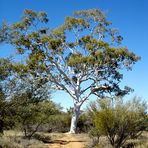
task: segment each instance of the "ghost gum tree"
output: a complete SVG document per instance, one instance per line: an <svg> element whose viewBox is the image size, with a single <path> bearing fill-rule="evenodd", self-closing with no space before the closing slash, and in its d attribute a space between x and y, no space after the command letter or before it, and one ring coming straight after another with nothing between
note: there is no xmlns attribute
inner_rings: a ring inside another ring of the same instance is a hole
<svg viewBox="0 0 148 148"><path fill-rule="evenodd" d="M58 90L64 91L70 95L73 100L73 113L71 121L70 133L75 133L80 110L80 108L83 104L91 95L95 95L101 98L105 96L124 95L130 91L130 88L126 87L123 89L120 88L119 84L123 77L121 70L124 69L131 70L132 65L140 58L130 51L125 47L121 46L122 37L118 33L116 29L112 28L111 23L107 21L103 13L98 9L89 9L91 10L77 11L70 17L66 17L64 23L58 27L54 29L49 28L47 14L44 12L37 13L31 10L25 10L22 20L12 25L3 24L1 31L2 37L1 41L5 41L15 47L20 55L24 55L27 57L23 63L15 63L14 68L20 75L28 74L36 76L39 79L47 83L52 83L52 88Z"/></svg>

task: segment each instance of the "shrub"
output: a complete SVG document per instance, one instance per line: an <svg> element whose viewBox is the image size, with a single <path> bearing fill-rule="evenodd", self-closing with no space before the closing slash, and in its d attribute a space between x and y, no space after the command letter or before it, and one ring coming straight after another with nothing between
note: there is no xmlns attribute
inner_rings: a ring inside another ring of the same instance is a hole
<svg viewBox="0 0 148 148"><path fill-rule="evenodd" d="M10 109L13 113L13 119L15 123L15 126L23 131L25 137L30 139L38 130L39 127L43 124L45 124L49 122L50 120L50 116L54 115L60 112L61 107L53 102L49 100L45 100L37 102L38 101L34 101L32 96L27 94L28 93L25 93L20 96L18 96L11 100L11 107Z"/></svg>
<svg viewBox="0 0 148 148"><path fill-rule="evenodd" d="M80 117L79 117L77 125L77 132L82 133L88 133L90 130L92 126L92 122L91 121L89 117L88 119L88 113L83 111L81 111Z"/></svg>
<svg viewBox="0 0 148 148"><path fill-rule="evenodd" d="M35 135L40 135L38 134L33 135L36 136L31 139L30 140L23 137L22 133L17 131L4 131L4 133L2 137L0 139L0 148L40 148L38 147L42 148L46 148L48 147L47 145L43 143L43 139L44 141L46 138L46 141L48 137L48 139L51 137L47 136L43 136L45 135L40 134L42 136L40 136L42 138L38 138L36 137L40 137L38 136Z"/></svg>
<svg viewBox="0 0 148 148"><path fill-rule="evenodd" d="M52 132L63 132L61 133L67 132L69 131L69 127L71 122L72 110L72 108L69 109L68 108L66 112L61 112L58 114L51 116L50 117L48 125L47 124L42 126L41 125L40 131L42 131L47 132L45 131ZM81 111L80 117L79 117L77 125L77 132L80 133L85 132L85 133L89 131L91 126L91 123L89 118L88 117L87 112Z"/></svg>
<svg viewBox="0 0 148 148"><path fill-rule="evenodd" d="M14 136L15 137L8 136L10 137L6 137L3 135L0 140L0 148L22 148L22 146L18 143L16 141L16 137Z"/></svg>
<svg viewBox="0 0 148 148"><path fill-rule="evenodd" d="M121 99L115 100L114 104L108 99L103 99L91 104L89 108L90 115L92 116L92 121L95 129L93 130L95 131L90 134L94 137L95 136L97 131L98 135L102 135L107 136L108 139L110 143L113 147L118 148L122 146L128 138L135 138L137 137L146 129L147 125L146 121L147 117L146 112L145 114L146 108L146 104L140 101L141 100L135 97L134 99L125 103Z"/></svg>
<svg viewBox="0 0 148 148"><path fill-rule="evenodd" d="M62 132L62 133L70 131L69 130L70 123L71 119L71 116L67 113L61 113L50 117L50 120L48 124L50 126L48 127L49 131L56 132Z"/></svg>

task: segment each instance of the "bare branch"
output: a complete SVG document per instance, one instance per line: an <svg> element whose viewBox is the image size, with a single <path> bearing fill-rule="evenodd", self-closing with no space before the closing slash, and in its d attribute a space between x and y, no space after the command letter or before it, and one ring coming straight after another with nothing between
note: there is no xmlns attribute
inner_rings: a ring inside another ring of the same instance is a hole
<svg viewBox="0 0 148 148"><path fill-rule="evenodd" d="M94 87L95 82L93 83L88 87L87 88L82 90L80 93L81 95L87 91L88 89L92 88L93 85Z"/></svg>
<svg viewBox="0 0 148 148"><path fill-rule="evenodd" d="M57 69L60 73L61 74L69 81L73 88L75 88L74 84L71 78L69 76L68 78L68 74L67 76L64 71L61 69L59 65L61 64L59 63L58 65L56 62L52 61L56 67Z"/></svg>
<svg viewBox="0 0 148 148"><path fill-rule="evenodd" d="M83 97L81 101L80 100L81 104L82 104L87 100L92 93L92 91L90 91L87 95Z"/></svg>

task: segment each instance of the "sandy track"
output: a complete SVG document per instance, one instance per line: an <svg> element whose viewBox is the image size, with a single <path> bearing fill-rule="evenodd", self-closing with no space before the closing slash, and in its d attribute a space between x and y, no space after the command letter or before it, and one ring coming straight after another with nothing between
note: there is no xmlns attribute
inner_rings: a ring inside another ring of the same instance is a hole
<svg viewBox="0 0 148 148"><path fill-rule="evenodd" d="M88 142L86 138L82 137L81 137L78 135L68 134L64 134L62 138L57 139L52 142L54 143L49 144L49 148L84 148L86 143Z"/></svg>

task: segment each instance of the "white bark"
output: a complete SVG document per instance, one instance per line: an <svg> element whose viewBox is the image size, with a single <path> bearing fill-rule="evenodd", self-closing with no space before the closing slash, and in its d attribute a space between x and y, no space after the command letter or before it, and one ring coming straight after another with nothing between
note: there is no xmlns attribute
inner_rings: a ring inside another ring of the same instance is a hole
<svg viewBox="0 0 148 148"><path fill-rule="evenodd" d="M80 106L82 105L75 103L74 106L73 113L71 121L70 132L68 133L74 134L72 133L76 133L76 131L78 119L80 112Z"/></svg>

